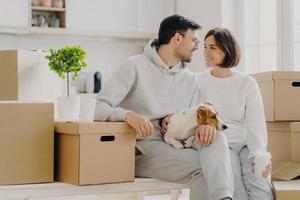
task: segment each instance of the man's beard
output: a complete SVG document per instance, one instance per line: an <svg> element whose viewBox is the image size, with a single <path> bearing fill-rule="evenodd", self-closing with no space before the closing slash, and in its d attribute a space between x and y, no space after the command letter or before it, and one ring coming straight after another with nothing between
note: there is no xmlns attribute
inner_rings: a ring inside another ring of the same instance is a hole
<svg viewBox="0 0 300 200"><path fill-rule="evenodd" d="M181 60L180 58L181 62L183 62L190 63L192 59L190 58L181 58Z"/></svg>

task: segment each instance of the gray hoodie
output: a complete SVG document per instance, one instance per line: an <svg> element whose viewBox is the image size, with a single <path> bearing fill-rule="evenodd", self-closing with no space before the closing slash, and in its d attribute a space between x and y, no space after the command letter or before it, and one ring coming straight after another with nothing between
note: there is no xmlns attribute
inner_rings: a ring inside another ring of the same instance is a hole
<svg viewBox="0 0 300 200"><path fill-rule="evenodd" d="M199 91L194 74L187 69L185 63L180 62L170 69L168 67L157 54L156 47L151 44L155 41L153 39L145 46L143 54L130 57L121 65L113 75L110 81L97 97L97 103L96 107L95 120L106 121L124 121L126 113L130 110L142 115L146 116L150 119L157 129L157 120L171 113L184 110L199 103Z"/></svg>

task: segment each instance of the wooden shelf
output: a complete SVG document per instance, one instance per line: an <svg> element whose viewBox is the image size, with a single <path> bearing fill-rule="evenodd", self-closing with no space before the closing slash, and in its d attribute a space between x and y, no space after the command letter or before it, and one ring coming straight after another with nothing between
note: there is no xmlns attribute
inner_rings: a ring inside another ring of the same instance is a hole
<svg viewBox="0 0 300 200"><path fill-rule="evenodd" d="M35 6L33 6L31 7L33 11L41 11L56 12L65 12L65 8L50 7Z"/></svg>
<svg viewBox="0 0 300 200"><path fill-rule="evenodd" d="M129 32L125 33L111 32L99 32L81 31L69 30L65 28L54 28L50 27L46 28L38 27L23 28L5 27L1 27L0 30L0 34L24 35L51 36L62 36L69 37L67 36L84 37L105 38L119 39L140 40L147 40L157 36L157 34L155 33L139 33Z"/></svg>
<svg viewBox="0 0 300 200"><path fill-rule="evenodd" d="M65 28L53 28L49 27L47 28L35 27L31 27L29 32L32 34L37 35L47 35L68 36L73 36L94 37L110 38L129 39L150 39L154 37L158 34L152 33L133 33L129 32L121 33L111 32L93 31L73 30L72 30Z"/></svg>

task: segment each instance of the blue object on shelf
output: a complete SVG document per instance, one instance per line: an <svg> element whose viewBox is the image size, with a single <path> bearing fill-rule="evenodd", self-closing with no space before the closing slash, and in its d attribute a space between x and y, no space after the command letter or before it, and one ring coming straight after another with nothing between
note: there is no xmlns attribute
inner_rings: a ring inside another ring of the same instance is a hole
<svg viewBox="0 0 300 200"><path fill-rule="evenodd" d="M102 76L100 72L98 70L96 73L95 71L94 78L94 93L99 93L101 90L101 84L102 84L101 82Z"/></svg>

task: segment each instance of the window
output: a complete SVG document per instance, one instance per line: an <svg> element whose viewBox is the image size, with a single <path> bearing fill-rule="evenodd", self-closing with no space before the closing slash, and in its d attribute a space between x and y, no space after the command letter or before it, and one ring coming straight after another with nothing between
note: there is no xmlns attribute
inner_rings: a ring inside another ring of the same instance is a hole
<svg viewBox="0 0 300 200"><path fill-rule="evenodd" d="M245 72L248 73L255 73L264 71L277 70L277 29L276 0L243 0L243 22L242 27L244 39L243 43Z"/></svg>
<svg viewBox="0 0 300 200"><path fill-rule="evenodd" d="M293 38L294 58L294 70L299 71L300 71L300 14L299 10L300 6L300 0L294 0L293 3L293 23L294 27L292 28L294 29Z"/></svg>

